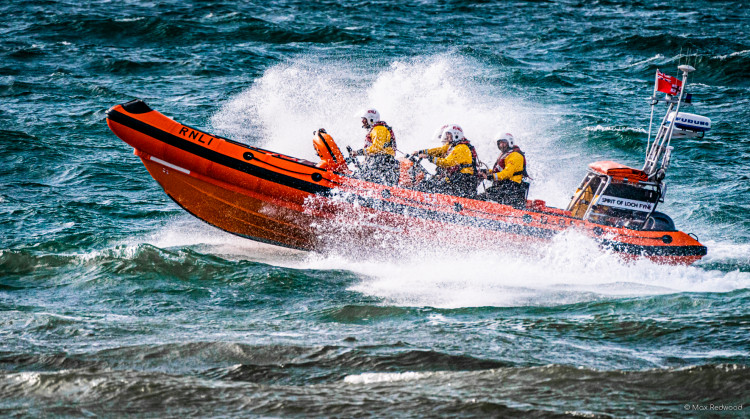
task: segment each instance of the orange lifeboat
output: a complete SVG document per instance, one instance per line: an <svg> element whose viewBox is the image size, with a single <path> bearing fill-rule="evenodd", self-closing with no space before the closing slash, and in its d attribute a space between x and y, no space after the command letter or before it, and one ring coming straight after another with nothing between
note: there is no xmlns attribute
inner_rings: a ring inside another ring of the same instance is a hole
<svg viewBox="0 0 750 419"><path fill-rule="evenodd" d="M664 263L689 264L705 256L706 248L693 237L664 222L647 224L650 219L630 225L618 225L590 215L604 207L600 200L596 205L584 199L585 189L595 181L621 185L621 180L641 182L638 174L608 163L594 164L589 184L585 181L567 211L548 207L541 201L529 201L525 208L516 208L493 202L411 190L418 177L403 178L398 186L388 186L359 180L348 168L347 161L330 135L322 129L314 132L313 145L322 161L314 162L235 142L177 122L152 109L142 101L136 100L112 107L107 113L107 125L120 138L132 147L151 175L162 187L166 194L189 213L222 230L257 241L302 250L327 251L345 243L369 249L382 248L382 242L388 239L419 246L487 246L491 248L508 243L547 242L558 233L573 228L594 238L601 246L629 257L644 257ZM407 164L402 171L402 175L410 173Z"/></svg>

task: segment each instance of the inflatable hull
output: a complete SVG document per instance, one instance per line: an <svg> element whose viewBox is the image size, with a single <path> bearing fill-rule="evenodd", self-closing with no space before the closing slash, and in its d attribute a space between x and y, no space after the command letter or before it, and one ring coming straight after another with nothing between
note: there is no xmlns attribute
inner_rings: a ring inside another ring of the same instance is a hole
<svg viewBox="0 0 750 419"><path fill-rule="evenodd" d="M235 142L179 123L151 109L140 100L112 107L107 114L108 127L122 140L133 147L151 175L174 201L188 212L222 230L257 241L307 251L353 251L357 249L390 252L418 246L425 248L484 247L491 249L512 245L513 250L535 249L534 243L545 243L562 231L574 229L595 239L601 246L629 258L644 257L663 263L690 264L706 255L706 248L688 234L678 231L643 231L599 225L572 217L569 212L547 207L536 201L530 202L526 209L519 209L491 202L423 192L362 181L347 174L324 169L312 162Z"/></svg>

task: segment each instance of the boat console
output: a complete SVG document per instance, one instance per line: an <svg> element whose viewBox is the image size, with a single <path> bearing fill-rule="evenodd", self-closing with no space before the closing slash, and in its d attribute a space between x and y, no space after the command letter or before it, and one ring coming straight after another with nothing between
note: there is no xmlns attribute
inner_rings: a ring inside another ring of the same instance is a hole
<svg viewBox="0 0 750 419"><path fill-rule="evenodd" d="M659 90L659 78L665 76L657 70L657 79L651 101L652 110L650 128L653 124L653 107L661 100L669 106L660 124L655 139L651 142L651 127L649 132L645 163L641 171L615 162L605 161L591 163L587 173L574 194L567 208L574 217L604 225L640 230L675 231L674 224L669 216L656 211L658 204L664 202L667 186L664 181L674 147L670 145L671 139L702 138L711 128L711 121L708 117L679 111L680 106L689 102L684 100L684 88L687 84L688 73L694 71L694 67L683 65L678 67L683 73L683 79L671 81L681 87L676 98L668 93L662 100L656 96L657 91L667 91Z"/></svg>

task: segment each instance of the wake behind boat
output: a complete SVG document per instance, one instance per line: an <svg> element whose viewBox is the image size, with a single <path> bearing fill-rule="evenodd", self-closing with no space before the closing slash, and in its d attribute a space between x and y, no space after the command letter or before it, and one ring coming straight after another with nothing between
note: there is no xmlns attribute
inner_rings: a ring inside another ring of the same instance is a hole
<svg viewBox="0 0 750 419"><path fill-rule="evenodd" d="M348 247L380 249L386 241L404 246L494 248L511 243L515 246L547 242L563 231L574 229L594 239L603 247L628 257L644 257L663 263L690 264L704 256L707 250L693 235L678 231L668 215L655 211L667 192L664 180L673 148L670 144L672 138L702 136L711 128L708 118L679 112L690 66L681 66L683 80L668 79L667 111L653 141L649 138L646 161L642 170L609 161L594 162L565 210L546 206L544 201L534 200L515 207L490 201L419 191L418 162L402 159L398 186L388 186L359 179L331 136L322 129L314 133L313 144L322 161L313 162L232 141L177 122L152 109L142 101L136 100L115 106L107 112L107 124L114 133L133 148L149 172L171 198L189 213L223 230L253 240L296 249L319 251ZM664 83L657 71L657 87ZM654 90L652 106L657 103L656 94Z"/></svg>

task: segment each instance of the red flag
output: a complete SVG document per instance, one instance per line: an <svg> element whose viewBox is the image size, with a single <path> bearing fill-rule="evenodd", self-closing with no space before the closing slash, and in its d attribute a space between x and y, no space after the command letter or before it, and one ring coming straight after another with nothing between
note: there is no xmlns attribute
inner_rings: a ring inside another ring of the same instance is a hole
<svg viewBox="0 0 750 419"><path fill-rule="evenodd" d="M675 77L668 75L657 70L656 74L657 90L665 93L671 95L677 95L680 91L682 86L682 82Z"/></svg>

